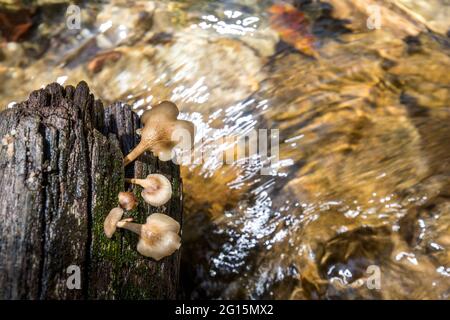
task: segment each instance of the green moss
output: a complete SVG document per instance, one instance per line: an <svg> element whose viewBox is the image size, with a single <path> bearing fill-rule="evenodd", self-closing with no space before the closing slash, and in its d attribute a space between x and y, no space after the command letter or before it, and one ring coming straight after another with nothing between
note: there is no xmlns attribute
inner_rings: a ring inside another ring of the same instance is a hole
<svg viewBox="0 0 450 320"><path fill-rule="evenodd" d="M94 165L93 172L95 172L93 184L94 194L92 216L92 260L93 264L99 270L91 270L91 282L96 282L101 284L94 287L98 288L102 288L101 292L90 292L92 296L103 295L109 298L116 298L121 284L120 271L120 261L122 258L122 239L120 232L116 232L110 240L104 235L103 226L104 220L112 208L117 207L117 196L124 184L124 172L122 162L121 153L117 143L109 141L98 133L94 138L94 149L97 153L96 157L99 162Z"/></svg>
<svg viewBox="0 0 450 320"><path fill-rule="evenodd" d="M164 262L157 262L138 253L136 247L139 236L126 230L118 230L110 240L104 235L103 224L105 218L113 207L118 205L117 195L120 191L124 191L124 169L122 163L122 155L117 142L113 137L108 140L102 136L95 136L94 150L99 158L99 163L94 166L95 177L93 183L95 199L93 199L92 244L92 264L96 268L90 272L90 282L96 283L90 293L90 298L131 299L154 299L163 297L165 293L160 289L166 287L167 273ZM132 190L138 200L137 208L129 212L125 212L125 217L131 217L138 223L145 223L147 216L159 209L153 208L144 202L141 196L142 187L134 186ZM174 196L178 197L180 187L178 181L173 181ZM150 165L145 165L141 174L145 176L150 173Z"/></svg>
<svg viewBox="0 0 450 320"><path fill-rule="evenodd" d="M177 179L173 179L172 183L172 187L173 197L178 198L180 195L179 184L179 180Z"/></svg>

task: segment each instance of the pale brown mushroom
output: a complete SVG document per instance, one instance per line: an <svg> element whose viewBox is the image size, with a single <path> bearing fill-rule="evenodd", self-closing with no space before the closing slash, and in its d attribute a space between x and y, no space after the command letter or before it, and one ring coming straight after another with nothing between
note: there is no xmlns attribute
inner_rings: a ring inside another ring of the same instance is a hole
<svg viewBox="0 0 450 320"><path fill-rule="evenodd" d="M105 219L104 224L104 232L107 237L110 238L112 237L116 230L116 226L117 224L122 218L124 211L121 207L116 207L111 210Z"/></svg>
<svg viewBox="0 0 450 320"><path fill-rule="evenodd" d="M129 230L139 235L139 240L137 246L137 251L144 256L159 260L174 253L181 245L181 239L178 234L180 230L180 224L172 218L164 214L158 213L154 213L148 217L145 224L139 224L132 222L132 218L122 220L117 223L117 227Z"/></svg>
<svg viewBox="0 0 450 320"><path fill-rule="evenodd" d="M141 121L144 126L141 130L141 141L124 159L125 166L133 161L143 153L148 150L152 151L161 161L167 161L172 159L172 151L175 146L185 149L186 148L192 147L194 139L194 126L191 122L183 120L177 120L179 113L177 106L173 103L168 101L164 101L150 109L144 112L141 117Z"/></svg>
<svg viewBox="0 0 450 320"><path fill-rule="evenodd" d="M145 202L153 206L158 207L163 205L169 201L172 195L172 187L170 182L164 175L158 174L149 174L146 179L126 179L126 182L136 184L141 186L145 189L140 193Z"/></svg>
<svg viewBox="0 0 450 320"><path fill-rule="evenodd" d="M130 211L134 209L137 205L137 200L134 194L130 192L119 192L118 196L119 206L125 210Z"/></svg>

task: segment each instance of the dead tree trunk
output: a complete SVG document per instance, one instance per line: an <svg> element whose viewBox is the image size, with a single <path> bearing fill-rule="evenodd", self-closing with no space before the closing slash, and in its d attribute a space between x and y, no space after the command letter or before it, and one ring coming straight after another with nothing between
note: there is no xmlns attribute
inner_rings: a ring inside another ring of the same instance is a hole
<svg viewBox="0 0 450 320"><path fill-rule="evenodd" d="M106 108L90 92L86 83L82 82L75 88L71 86L63 87L55 83L49 85L44 89L32 92L28 100L0 113L0 137L1 141L0 158L0 299L174 299L177 295L180 259L180 251L158 262L140 255L136 251L137 235L118 231L110 240L103 233L103 220L110 210L117 205L117 195L119 191L132 190L140 200L139 207L130 213L138 222L143 223L150 213L158 211L168 214L181 223L182 205L182 186L178 167L170 162L161 162L150 155L135 162L124 169L122 163L123 156L139 142L135 130L140 127L139 118L128 106L117 103ZM173 199L163 208L152 208L144 203L140 197L140 188L124 184L124 177L143 177L152 172L163 173L173 182ZM69 289L66 282L76 285L77 266L81 276L81 289Z"/></svg>

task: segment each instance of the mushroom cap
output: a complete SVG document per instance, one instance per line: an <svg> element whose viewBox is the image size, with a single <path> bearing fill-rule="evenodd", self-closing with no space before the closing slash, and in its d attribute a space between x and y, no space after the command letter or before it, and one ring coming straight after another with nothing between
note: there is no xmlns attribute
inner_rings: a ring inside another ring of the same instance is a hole
<svg viewBox="0 0 450 320"><path fill-rule="evenodd" d="M175 144L173 142L169 141L164 141L158 143L153 146L152 151L161 161L168 161L172 159L173 155L172 150Z"/></svg>
<svg viewBox="0 0 450 320"><path fill-rule="evenodd" d="M147 185L146 185L141 193L141 195L146 203L156 207L161 206L168 202L172 195L172 189L171 182L164 176L160 174L149 174L145 180L149 181Z"/></svg>
<svg viewBox="0 0 450 320"><path fill-rule="evenodd" d="M105 235L110 239L115 232L117 227L116 225L121 219L123 215L124 211L121 207L116 207L111 210L105 219L104 224L104 231Z"/></svg>
<svg viewBox="0 0 450 320"><path fill-rule="evenodd" d="M174 124L172 131L171 137L171 141L175 142L175 146L184 150L191 150L194 144L195 130L193 123L185 120L177 120Z"/></svg>
<svg viewBox="0 0 450 320"><path fill-rule="evenodd" d="M129 192L119 192L118 197L119 204L121 208L128 211L133 210L137 205L137 199L135 195L133 193Z"/></svg>
<svg viewBox="0 0 450 320"><path fill-rule="evenodd" d="M141 254L147 257L150 257L158 261L164 257L172 255L175 251L179 249L181 245L181 240L180 236L173 232L166 232L156 237L158 240L153 244L149 244L145 239L141 237L137 245L137 251Z"/></svg>
<svg viewBox="0 0 450 320"><path fill-rule="evenodd" d="M137 251L144 256L150 257L156 260L159 260L174 253L181 245L181 238L178 234L180 227L179 223L168 215L156 213L149 216L146 221L141 230L140 239L137 245Z"/></svg>
<svg viewBox="0 0 450 320"><path fill-rule="evenodd" d="M145 111L142 115L140 119L144 125L149 121L175 121L179 114L179 111L177 107L173 102L167 101L162 101L162 102L152 107L152 109Z"/></svg>
<svg viewBox="0 0 450 320"><path fill-rule="evenodd" d="M162 149L157 152L156 151L156 156L157 156L159 160L165 162L171 160L173 157L172 149Z"/></svg>
<svg viewBox="0 0 450 320"><path fill-rule="evenodd" d="M167 161L172 160L174 153L174 147L187 151L192 149L194 143L195 129L194 125L191 122L183 120L175 120L171 122L158 122L153 125L145 127L143 130L142 136L148 141L152 141L150 149L161 161Z"/></svg>
<svg viewBox="0 0 450 320"><path fill-rule="evenodd" d="M180 225L176 220L169 216L165 214L159 213L155 213L146 218L146 225L149 224L153 225L162 231L171 231L177 233L180 231Z"/></svg>

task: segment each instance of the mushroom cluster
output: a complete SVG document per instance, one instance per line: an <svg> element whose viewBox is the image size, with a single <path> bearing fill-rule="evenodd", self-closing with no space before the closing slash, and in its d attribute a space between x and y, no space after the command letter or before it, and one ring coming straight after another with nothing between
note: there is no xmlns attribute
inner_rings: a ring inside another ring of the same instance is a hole
<svg viewBox="0 0 450 320"><path fill-rule="evenodd" d="M145 224L139 224L132 222L132 218L122 220L117 223L117 227L129 230L135 233L140 237L137 246L137 251L141 254L147 257L150 257L158 261L164 257L169 256L181 247L181 239L178 234L180 230L180 224L172 218L164 214L158 213L154 213L148 217Z"/></svg>
<svg viewBox="0 0 450 320"><path fill-rule="evenodd" d="M180 227L179 223L172 218L162 213L156 213L149 216L145 224L140 224L134 223L132 218L128 218L122 219L125 210L128 211L133 210L137 205L137 200L133 193L129 192L120 192L118 196L119 202L119 206L112 209L104 220L104 232L106 236L111 239L117 228L117 227L129 230L139 235L139 241L137 245L137 251L144 256L159 260L174 253L181 245L181 239L179 235ZM172 189L170 181L164 176L160 174L149 174L146 179L126 179L127 182L139 185L144 188L141 194L145 202L149 203L153 206L161 206L165 204L170 200L172 193Z"/></svg>
<svg viewBox="0 0 450 320"><path fill-rule="evenodd" d="M120 192L118 196L119 206L111 210L104 222L104 233L110 239L118 227L138 234L139 238L137 246L137 251L144 256L159 260L174 253L181 246L180 229L180 224L175 220L167 215L160 213L154 213L148 217L145 224L134 223L132 218L122 219L124 212L132 210L137 206L137 200L132 192ZM194 125L190 122L177 119L179 112L175 104L168 101L164 101L144 113L141 117L141 121L144 125L141 131L141 141L124 159L125 166L136 159L145 151L150 150L162 161L169 161L172 157L173 147L181 147L185 150L192 147L194 134ZM150 174L144 179L133 178L124 180L128 183L139 185L143 188L141 195L145 202L155 207L159 207L167 203L172 198L172 189L171 182L162 174Z"/></svg>
<svg viewBox="0 0 450 320"><path fill-rule="evenodd" d="M188 151L192 148L194 139L194 126L191 122L184 120L178 120L179 111L177 107L174 103L167 101L163 101L151 109L144 112L141 117L141 121L144 126L141 130L141 140L137 146L124 158L124 166L128 165L143 153L148 150L153 152L161 161L167 161L173 158L172 152L174 147L178 147Z"/></svg>

